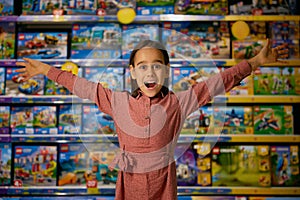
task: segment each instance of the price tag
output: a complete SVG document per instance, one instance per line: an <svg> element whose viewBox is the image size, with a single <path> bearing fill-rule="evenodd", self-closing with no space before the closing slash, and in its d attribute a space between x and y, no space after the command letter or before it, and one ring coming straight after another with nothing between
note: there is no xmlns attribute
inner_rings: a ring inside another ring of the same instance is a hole
<svg viewBox="0 0 300 200"><path fill-rule="evenodd" d="M14 186L17 187L22 187L23 185L21 180L14 180Z"/></svg>
<svg viewBox="0 0 300 200"><path fill-rule="evenodd" d="M97 186L97 180L87 180L86 184L87 190L88 193L91 194L95 194L99 193Z"/></svg>

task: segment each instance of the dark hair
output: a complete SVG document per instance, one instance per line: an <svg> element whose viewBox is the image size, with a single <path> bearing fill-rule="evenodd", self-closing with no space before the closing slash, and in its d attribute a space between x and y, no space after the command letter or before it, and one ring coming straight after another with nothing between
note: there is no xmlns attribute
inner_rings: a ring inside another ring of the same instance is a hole
<svg viewBox="0 0 300 200"><path fill-rule="evenodd" d="M134 66L134 58L136 53L141 49L145 47L155 48L156 49L160 50L163 55L164 59L164 63L165 65L169 64L169 56L167 51L164 45L163 46L160 42L151 40L144 40L140 42L135 46L130 55L129 62L129 67L130 65Z"/></svg>
<svg viewBox="0 0 300 200"><path fill-rule="evenodd" d="M164 59L164 64L167 65L169 64L169 56L167 51L164 45L163 46L160 42L151 40L144 40L140 42L135 46L130 55L129 62L129 67L131 64L134 68L134 58L137 52L141 49L145 47L155 48L156 49L160 50L163 55ZM137 84L136 80L131 79L131 86L132 96L135 97L138 95L139 88ZM166 78L164 85L162 87L161 91L165 94L168 92L169 92L168 88L164 86L165 85L168 85L169 80L167 79Z"/></svg>

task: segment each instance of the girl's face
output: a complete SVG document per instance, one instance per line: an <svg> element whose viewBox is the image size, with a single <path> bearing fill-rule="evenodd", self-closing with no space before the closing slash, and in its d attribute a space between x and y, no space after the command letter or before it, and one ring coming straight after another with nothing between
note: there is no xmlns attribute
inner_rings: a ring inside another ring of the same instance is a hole
<svg viewBox="0 0 300 200"><path fill-rule="evenodd" d="M153 48L146 47L137 51L134 58L134 66L130 65L130 70L132 79L136 80L137 83L142 92L149 97L155 96L161 89L164 83L165 79L169 77L169 64L166 66L164 62L164 57L160 50Z"/></svg>

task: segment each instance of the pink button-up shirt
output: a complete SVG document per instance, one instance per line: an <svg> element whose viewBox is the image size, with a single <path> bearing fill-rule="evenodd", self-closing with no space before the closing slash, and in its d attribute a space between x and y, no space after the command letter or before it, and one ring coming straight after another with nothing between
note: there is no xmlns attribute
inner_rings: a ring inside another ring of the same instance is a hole
<svg viewBox="0 0 300 200"><path fill-rule="evenodd" d="M53 67L49 71L47 76L51 79L63 85L80 98L89 99L97 104L100 110L105 113L111 115L114 120L120 148L120 153L110 167L118 166L119 169L116 187L116 200L160 200L172 200L177 199L176 165L174 159L174 151L179 134L186 117L200 107L206 104L216 95L224 94L238 84L242 79L251 74L251 66L245 61L242 62L233 67L211 77L207 80L194 85L188 90L176 93L170 91L166 94L160 93L154 97L148 97L140 91L137 97L133 97L127 92L115 92L107 88L103 88L101 84L89 81Z"/></svg>

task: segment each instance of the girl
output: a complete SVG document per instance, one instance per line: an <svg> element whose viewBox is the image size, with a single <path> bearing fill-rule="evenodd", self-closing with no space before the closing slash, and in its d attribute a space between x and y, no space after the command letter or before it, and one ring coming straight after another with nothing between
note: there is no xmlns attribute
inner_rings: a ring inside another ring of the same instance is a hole
<svg viewBox="0 0 300 200"><path fill-rule="evenodd" d="M133 87L132 94L126 92L115 92L104 87L99 83L91 82L36 60L24 58L25 62L17 62L17 65L26 67L17 70L25 81L38 74L42 74L62 85L81 98L89 99L97 104L101 111L112 116L114 120L118 137L121 152L115 159L111 166L117 165L119 169L116 187L116 200L160 200L172 200L177 199L176 167L174 157L174 151L181 128L186 117L207 103L215 96L227 92L258 67L268 63L277 62L282 58L286 58L288 50L281 46L271 49L269 39L259 54L252 58L241 62L235 66L192 86L188 90L176 93L168 90L166 84L169 76L170 66L168 53L164 47L158 42L147 40L138 44L131 54L129 64Z"/></svg>

